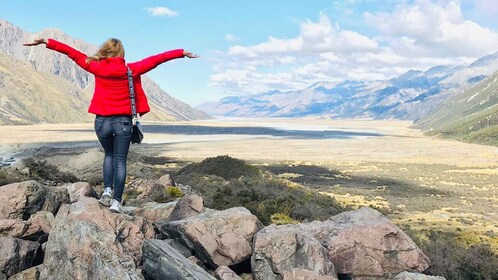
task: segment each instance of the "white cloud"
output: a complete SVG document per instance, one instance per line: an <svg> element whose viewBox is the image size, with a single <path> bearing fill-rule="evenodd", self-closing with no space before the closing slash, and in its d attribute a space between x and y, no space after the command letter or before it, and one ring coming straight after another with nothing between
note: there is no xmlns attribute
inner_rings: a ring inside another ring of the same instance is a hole
<svg viewBox="0 0 498 280"><path fill-rule="evenodd" d="M230 42L230 41L234 41L238 39L237 38L235 35L231 34L227 34L224 36L224 40Z"/></svg>
<svg viewBox="0 0 498 280"><path fill-rule="evenodd" d="M289 38L280 38L270 35L267 40L253 45L234 45L220 56L210 80L210 86L222 88L227 94L247 94L268 91L273 89L286 90L302 88L319 81L338 81L347 79L360 80L388 79L412 69L425 70L437 65L451 65L469 63L478 58L498 50L498 34L465 18L461 10L460 2L456 0L415 0L414 2L402 1L391 12L365 13L364 18L365 22L377 30L378 34L367 36L355 31L341 28L337 23L333 23L324 13L316 21L308 20L301 22L299 35ZM354 2L367 2L371 0L350 0Z"/></svg>
<svg viewBox="0 0 498 280"><path fill-rule="evenodd" d="M151 16L162 16L173 17L178 15L178 12L172 10L166 7L155 7L153 8L145 8L146 12L147 10Z"/></svg>

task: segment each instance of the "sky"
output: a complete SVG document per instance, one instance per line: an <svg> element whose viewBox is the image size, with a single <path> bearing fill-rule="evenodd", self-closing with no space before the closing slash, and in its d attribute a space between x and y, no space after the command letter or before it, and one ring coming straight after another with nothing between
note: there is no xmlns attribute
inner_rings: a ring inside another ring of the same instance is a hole
<svg viewBox="0 0 498 280"><path fill-rule="evenodd" d="M120 38L126 48L126 61L131 62L168 50L182 48L200 55L199 59L170 60L147 74L172 96L193 106L231 95L251 95L276 89L283 91L301 89L320 81L365 80L388 79L399 75L411 69L425 70L437 65L467 64L481 57L498 51L498 4L493 0L343 0L216 0L124 1L108 0L104 1L0 0L0 17L29 32L37 32L47 28L57 28L70 35L98 46L110 37Z"/></svg>

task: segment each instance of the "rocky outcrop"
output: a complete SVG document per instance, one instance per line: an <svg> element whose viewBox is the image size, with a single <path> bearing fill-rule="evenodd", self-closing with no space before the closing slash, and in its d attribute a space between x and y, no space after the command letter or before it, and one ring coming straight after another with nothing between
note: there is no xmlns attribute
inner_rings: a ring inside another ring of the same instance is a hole
<svg viewBox="0 0 498 280"><path fill-rule="evenodd" d="M9 277L32 266L33 266L36 257L40 246L39 242L22 240L17 238L9 237L0 237L0 271Z"/></svg>
<svg viewBox="0 0 498 280"><path fill-rule="evenodd" d="M71 200L68 191L65 187L48 187L47 190L45 200L41 209L43 211L48 211L54 213L52 214L56 214L62 204L66 204L71 202Z"/></svg>
<svg viewBox="0 0 498 280"><path fill-rule="evenodd" d="M152 238L154 234L152 228L142 217L132 217L122 214L111 213L107 208L101 209L96 199L81 197L77 203L62 206L56 218L46 246L44 263L41 273L41 279L90 279L141 279L136 269L142 258L141 247L144 239Z"/></svg>
<svg viewBox="0 0 498 280"><path fill-rule="evenodd" d="M196 216L203 212L204 209L202 197L194 194L190 194L192 195L187 195L183 197L178 201L169 218L169 221L175 221L184 219Z"/></svg>
<svg viewBox="0 0 498 280"><path fill-rule="evenodd" d="M145 275L151 279L164 279L187 280L214 280L215 278L186 258L171 247L165 242L161 240L154 239L145 241L143 245L143 256L144 260L143 265L143 271Z"/></svg>
<svg viewBox="0 0 498 280"><path fill-rule="evenodd" d="M327 249L320 244L320 242L307 232L303 231L296 227L288 226L280 226L271 225L257 233L254 240L254 247L252 257L252 267L254 279L257 280L283 279L297 279L305 277L326 276L330 276L330 279L337 279L337 274L332 263L329 259Z"/></svg>
<svg viewBox="0 0 498 280"><path fill-rule="evenodd" d="M44 242L48 236L54 219L52 212L41 211L32 215L32 217L27 221L22 220L18 219L4 219L0 220L0 236L7 236L36 241Z"/></svg>
<svg viewBox="0 0 498 280"><path fill-rule="evenodd" d="M257 217L253 215L246 209L242 207L237 207L221 211L207 211L194 217L182 220L162 223L157 225L163 235L169 238L178 239L184 244L202 261L216 267L222 265L228 266L239 263L249 258L251 254L253 237L262 227Z"/></svg>
<svg viewBox="0 0 498 280"><path fill-rule="evenodd" d="M47 193L47 188L35 181L26 181L24 182L8 184L0 187L0 219L22 219L27 220L30 216L32 214L42 209L45 201L45 197Z"/></svg>
<svg viewBox="0 0 498 280"><path fill-rule="evenodd" d="M154 222L164 220L168 220L172 212L175 207L177 202L173 202L165 203L147 202L143 204L138 207L125 207L126 210L133 215L143 217L150 222Z"/></svg>
<svg viewBox="0 0 498 280"><path fill-rule="evenodd" d="M309 233L319 240L321 244L327 248L329 258L333 263L338 273L352 276L391 277L403 271L410 271L421 272L428 268L429 260L411 239L411 238L379 212L373 209L364 207L358 210L341 213L323 222L313 222L296 226L300 229Z"/></svg>
<svg viewBox="0 0 498 280"><path fill-rule="evenodd" d="M71 204L72 203L76 202L82 197L97 197L95 190L91 188L89 184L86 182L78 182L76 183L68 184L63 186L67 189L67 190L69 194Z"/></svg>

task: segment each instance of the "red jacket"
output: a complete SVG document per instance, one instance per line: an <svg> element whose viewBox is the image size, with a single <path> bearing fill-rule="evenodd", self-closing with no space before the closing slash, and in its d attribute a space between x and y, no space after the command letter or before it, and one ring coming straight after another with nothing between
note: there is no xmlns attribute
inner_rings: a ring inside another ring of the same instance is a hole
<svg viewBox="0 0 498 280"><path fill-rule="evenodd" d="M95 76L95 87L94 94L87 112L103 116L120 115L131 115L131 106L127 76L127 70L124 58L118 57L104 59L97 61L86 62L87 55L80 52L67 45L52 39L49 39L46 47L64 54L74 61L81 67ZM169 60L184 57L183 49L178 49L161 53L144 59L140 61L127 64L133 73L134 84L137 112L142 115L150 111L149 105L141 83L141 75L146 73L161 64Z"/></svg>

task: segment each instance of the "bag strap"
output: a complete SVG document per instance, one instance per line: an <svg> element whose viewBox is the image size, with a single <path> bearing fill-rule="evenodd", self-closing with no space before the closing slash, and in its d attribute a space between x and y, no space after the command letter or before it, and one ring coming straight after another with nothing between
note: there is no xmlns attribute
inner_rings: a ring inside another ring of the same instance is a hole
<svg viewBox="0 0 498 280"><path fill-rule="evenodd" d="M127 67L128 82L131 104L132 113L132 117L135 122L138 120L138 117L136 109L135 93L134 88L134 86L131 68Z"/></svg>

